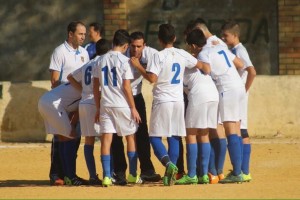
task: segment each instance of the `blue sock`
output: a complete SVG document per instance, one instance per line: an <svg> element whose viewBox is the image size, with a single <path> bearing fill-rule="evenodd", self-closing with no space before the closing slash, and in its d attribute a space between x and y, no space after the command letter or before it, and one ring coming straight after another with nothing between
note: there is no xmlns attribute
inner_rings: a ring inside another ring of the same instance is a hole
<svg viewBox="0 0 300 200"><path fill-rule="evenodd" d="M162 162L162 158L167 156L168 157L169 157L166 149L161 140L161 137L149 137L150 142L153 148L154 153L155 155L164 166L165 166L169 163L164 163Z"/></svg>
<svg viewBox="0 0 300 200"><path fill-rule="evenodd" d="M103 171L103 178L106 177L111 178L111 174L110 167L111 156L109 155L101 155L101 159Z"/></svg>
<svg viewBox="0 0 300 200"><path fill-rule="evenodd" d="M58 142L59 148L59 155L61 163L63 169L63 173L65 177L66 176L66 172L67 172L64 156L64 148L65 142L58 141L60 142Z"/></svg>
<svg viewBox="0 0 300 200"><path fill-rule="evenodd" d="M233 166L233 175L237 175L241 174L241 149L239 138L237 134L232 134L228 136L227 135L228 145L228 149L231 162Z"/></svg>
<svg viewBox="0 0 300 200"><path fill-rule="evenodd" d="M187 162L188 176L190 177L194 177L196 174L197 157L197 153L198 149L197 144L186 144L187 154Z"/></svg>
<svg viewBox="0 0 300 200"><path fill-rule="evenodd" d="M179 143L180 137L176 136L171 136L173 137L169 137L167 138L168 144L168 154L170 159L172 163L176 164L179 156Z"/></svg>
<svg viewBox="0 0 300 200"><path fill-rule="evenodd" d="M136 177L137 173L136 174L137 170L137 152L127 152L127 154L129 162L129 173L135 177Z"/></svg>
<svg viewBox="0 0 300 200"><path fill-rule="evenodd" d="M220 140L216 138L211 140L210 141L211 149L210 153L209 164L209 171L212 175L216 176L217 174L216 165L216 161L215 150L217 147L217 145L219 141ZM200 142L199 145L201 144Z"/></svg>
<svg viewBox="0 0 300 200"><path fill-rule="evenodd" d="M113 176L114 170L114 161L113 163L114 159L112 154L109 156L111 156L110 159L111 157L110 161L110 165L111 177Z"/></svg>
<svg viewBox="0 0 300 200"><path fill-rule="evenodd" d="M85 144L84 147L84 153L85 159L87 166L89 172L90 178L96 178L96 172L95 161L93 153L94 149L94 145L89 145Z"/></svg>
<svg viewBox="0 0 300 200"><path fill-rule="evenodd" d="M200 176L207 175L208 173L208 169L210 154L211 148L210 143L200 143L200 149L198 149L198 157L201 157L201 169L202 169L200 173Z"/></svg>
<svg viewBox="0 0 300 200"><path fill-rule="evenodd" d="M223 172L223 171L225 160L227 149L227 143L226 138L220 138L222 139L218 139L219 143L218 148L218 152L215 152L216 158L216 164L217 174L222 174Z"/></svg>
<svg viewBox="0 0 300 200"><path fill-rule="evenodd" d="M71 179L75 178L76 158L76 141L75 139L71 139L73 140L66 141L64 145L64 156L66 167L66 173L67 177Z"/></svg>
<svg viewBox="0 0 300 200"><path fill-rule="evenodd" d="M241 168L243 173L245 174L249 174L249 166L250 160L251 148L251 144L243 144L243 153L242 168Z"/></svg>
<svg viewBox="0 0 300 200"><path fill-rule="evenodd" d="M240 135L239 138L241 149L241 164L243 160L243 139Z"/></svg>

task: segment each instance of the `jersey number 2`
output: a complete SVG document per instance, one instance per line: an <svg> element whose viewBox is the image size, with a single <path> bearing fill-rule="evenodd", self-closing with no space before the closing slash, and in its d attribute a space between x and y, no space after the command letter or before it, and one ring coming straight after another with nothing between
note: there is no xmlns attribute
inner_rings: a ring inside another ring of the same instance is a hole
<svg viewBox="0 0 300 200"><path fill-rule="evenodd" d="M172 66L172 71L174 72L175 70L175 73L171 81L171 84L178 84L180 83L180 79L177 79L180 73L180 65L178 63L174 63Z"/></svg>
<svg viewBox="0 0 300 200"><path fill-rule="evenodd" d="M108 86L108 66L106 66L102 68L102 70L104 73L104 86ZM116 67L114 67L110 70L112 74L113 83L113 86L117 86L117 76Z"/></svg>

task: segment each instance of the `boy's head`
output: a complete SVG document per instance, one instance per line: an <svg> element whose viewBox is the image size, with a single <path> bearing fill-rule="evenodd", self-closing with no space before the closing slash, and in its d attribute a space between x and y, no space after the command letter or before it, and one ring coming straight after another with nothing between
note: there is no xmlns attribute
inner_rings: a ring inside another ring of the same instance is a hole
<svg viewBox="0 0 300 200"><path fill-rule="evenodd" d="M204 35L205 35L206 32L208 36L209 34L207 33L210 33L207 27L207 24L205 20L199 17L194 20L189 21L184 32L185 38L189 32L190 34L190 32L195 29L199 29L203 31Z"/></svg>
<svg viewBox="0 0 300 200"><path fill-rule="evenodd" d="M96 44L96 51L97 55L102 55L108 52L111 48L111 44L108 40L104 39L101 39L97 41Z"/></svg>
<svg viewBox="0 0 300 200"><path fill-rule="evenodd" d="M202 48L206 43L206 39L204 33L199 29L195 29L193 30L187 34L186 41L191 51L191 53L196 55L200 52Z"/></svg>
<svg viewBox="0 0 300 200"><path fill-rule="evenodd" d="M173 44L174 43L176 39L175 32L175 28L170 24L161 24L159 27L158 38L162 44L163 43L165 45L169 44Z"/></svg>
<svg viewBox="0 0 300 200"><path fill-rule="evenodd" d="M123 54L127 49L128 47L128 45L130 42L130 38L129 34L126 30L122 29L120 29L116 31L113 38L113 46L116 47L121 47L122 50L121 50Z"/></svg>
<svg viewBox="0 0 300 200"><path fill-rule="evenodd" d="M222 25L221 30L222 38L227 45L231 47L233 47L237 44L239 43L240 30L239 26L237 22L233 20L231 20L226 22Z"/></svg>

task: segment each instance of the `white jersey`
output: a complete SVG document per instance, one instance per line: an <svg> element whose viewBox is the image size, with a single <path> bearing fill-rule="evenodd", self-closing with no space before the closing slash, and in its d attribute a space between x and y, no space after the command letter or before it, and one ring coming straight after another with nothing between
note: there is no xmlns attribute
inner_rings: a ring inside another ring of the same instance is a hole
<svg viewBox="0 0 300 200"><path fill-rule="evenodd" d="M194 57L184 50L172 47L170 48L166 48L158 53L154 54L153 58L148 65L146 71L156 74L158 78L156 83L154 84L153 91L153 97L154 103L170 102L179 101L183 101L183 77L185 68L191 68L195 67L198 61Z"/></svg>
<svg viewBox="0 0 300 200"><path fill-rule="evenodd" d="M239 75L233 62L235 58L235 56L232 52L228 50L228 48L221 45L215 45L211 47L202 48L204 49L198 54L198 59L206 63L210 64L211 70L211 75L215 82L218 90L219 92L223 92L231 89L236 87L240 87L244 85Z"/></svg>
<svg viewBox="0 0 300 200"><path fill-rule="evenodd" d="M196 68L191 68L193 69L185 69L184 78L184 87L186 87L188 95L189 105L195 106L198 105L208 102L215 101L219 102L219 95L216 87L210 75L206 75Z"/></svg>
<svg viewBox="0 0 300 200"><path fill-rule="evenodd" d="M78 108L78 102L80 101L81 97L79 90L75 89L70 83L66 83L58 86L47 92L44 96L51 96L53 100L53 97L56 97L55 100L56 98L55 102L53 102L51 103L58 104L64 109L69 112L74 111Z"/></svg>
<svg viewBox="0 0 300 200"><path fill-rule="evenodd" d="M90 61L80 68L71 73L73 74L72 75L76 81L81 82L82 88L82 92L81 96L82 96L80 104L81 103L94 104L93 85L93 81L92 83L93 77L93 72L96 67L98 63L97 61L101 57L99 56L96 57Z"/></svg>
<svg viewBox="0 0 300 200"><path fill-rule="evenodd" d="M243 45L244 44L240 43L230 50L235 54L235 55L243 61L244 65L244 66L242 69L238 69L238 72L242 79L245 85L247 78L248 73L246 69L247 68L253 66L253 65L249 57L249 55L246 49Z"/></svg>
<svg viewBox="0 0 300 200"><path fill-rule="evenodd" d="M131 82L131 84L133 95L137 95L141 93L142 87L142 83L143 77L139 71L135 68L132 68L133 72L134 78ZM142 52L142 57L141 55L140 61L141 65L146 69L147 66L149 62L152 58L154 54L158 52L156 49L146 46L145 46ZM126 56L130 58L130 48L128 48L126 52Z"/></svg>
<svg viewBox="0 0 300 200"><path fill-rule="evenodd" d="M219 45L223 46L227 48L226 42L225 44L224 41L217 37L218 36L213 35L211 36L208 38L207 37L207 42L205 46L202 48L209 47L216 46L212 43L216 41L220 44Z"/></svg>
<svg viewBox="0 0 300 200"><path fill-rule="evenodd" d="M120 52L116 51L110 51L102 56L98 61L97 68L95 69L95 73L94 77L99 78L100 82L101 90L101 98L100 102L102 106L109 107L129 107L127 100L123 90L123 79L133 79L133 75L131 67L129 63L129 59Z"/></svg>
<svg viewBox="0 0 300 200"><path fill-rule="evenodd" d="M60 73L59 81L60 79L61 83L65 83L68 82L67 77L70 73L77 69L89 61L89 57L88 53L83 47L79 46L78 49L74 49L69 45L67 41L65 41L65 42L56 48L53 53L51 57L50 65L49 69L52 70L61 72Z"/></svg>

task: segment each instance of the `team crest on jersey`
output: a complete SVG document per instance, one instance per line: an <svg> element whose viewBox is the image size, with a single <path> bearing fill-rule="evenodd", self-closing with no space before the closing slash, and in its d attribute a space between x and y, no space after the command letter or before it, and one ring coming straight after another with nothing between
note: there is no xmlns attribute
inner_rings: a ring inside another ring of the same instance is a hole
<svg viewBox="0 0 300 200"><path fill-rule="evenodd" d="M84 62L84 57L82 55L81 58L82 62Z"/></svg>

